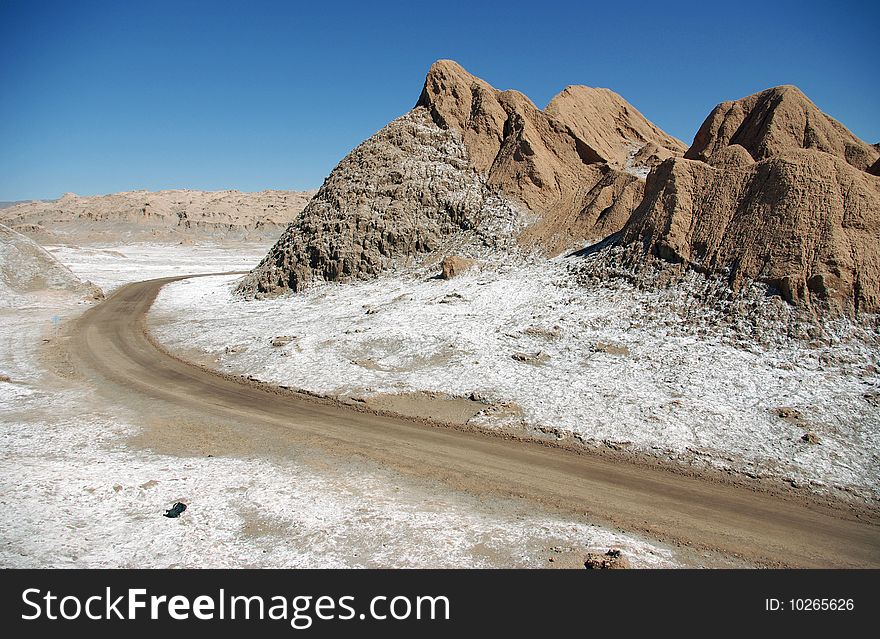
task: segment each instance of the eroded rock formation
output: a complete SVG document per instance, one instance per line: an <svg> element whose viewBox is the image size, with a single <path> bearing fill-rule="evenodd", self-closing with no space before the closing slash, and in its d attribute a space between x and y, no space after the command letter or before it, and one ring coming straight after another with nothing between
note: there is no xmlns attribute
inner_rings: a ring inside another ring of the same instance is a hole
<svg viewBox="0 0 880 639"><path fill-rule="evenodd" d="M735 102L722 103L709 115L684 159L667 159L648 178L645 196L620 236L623 244L640 243L645 253L711 273L725 274L735 288L746 278L761 280L780 292L785 300L815 310L856 313L880 310L880 180L864 170L875 160L873 147L858 140L846 128L822 113L794 87L778 87Z"/></svg>

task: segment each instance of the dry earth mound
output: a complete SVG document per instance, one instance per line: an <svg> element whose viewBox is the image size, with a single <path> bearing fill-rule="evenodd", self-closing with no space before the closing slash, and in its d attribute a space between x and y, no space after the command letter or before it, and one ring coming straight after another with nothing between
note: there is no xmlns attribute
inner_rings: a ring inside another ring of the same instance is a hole
<svg viewBox="0 0 880 639"><path fill-rule="evenodd" d="M473 244L501 248L518 227L519 209L498 195L469 164L467 151L456 131L440 129L422 108L417 108L394 121L357 147L335 168L300 216L291 224L258 267L245 278L237 290L248 295L300 290L314 280L330 281L369 278L394 265L435 250L453 236L467 235Z"/></svg>
<svg viewBox="0 0 880 639"><path fill-rule="evenodd" d="M0 224L0 298L6 301L17 295L50 291L61 291L84 297L99 298L103 296L99 288L88 282L83 282L66 267L60 263L50 254L30 239Z"/></svg>
<svg viewBox="0 0 880 639"><path fill-rule="evenodd" d="M0 222L41 242L63 241L81 243L108 241L155 241L188 239L257 241L275 239L303 208L313 192L271 191L248 193L237 191L208 192L184 190L155 191L136 191L100 196L81 196L66 194L58 200L25 202L0 210Z"/></svg>

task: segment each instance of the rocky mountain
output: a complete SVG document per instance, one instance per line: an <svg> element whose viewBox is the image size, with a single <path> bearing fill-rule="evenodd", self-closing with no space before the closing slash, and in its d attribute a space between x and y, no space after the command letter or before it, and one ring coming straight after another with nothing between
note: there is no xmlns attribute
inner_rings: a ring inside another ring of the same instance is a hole
<svg viewBox="0 0 880 639"><path fill-rule="evenodd" d="M148 241L215 239L264 241L275 239L300 212L314 192L278 191L265 191L254 193L235 191L208 192L184 190L155 191L135 191L99 196L81 196L66 194L57 200L25 202L0 210L0 222L41 242Z"/></svg>
<svg viewBox="0 0 880 639"><path fill-rule="evenodd" d="M715 107L698 131L693 144L685 155L686 158L707 161L717 152L735 144L744 147L754 160L762 160L799 148L821 151L841 158L859 170L868 170L880 157L878 149L858 139L846 127L818 109L796 86L780 86L734 101L724 102Z"/></svg>
<svg viewBox="0 0 880 639"><path fill-rule="evenodd" d="M880 152L821 111L794 86L778 87L717 106L705 120L689 150L655 126L618 95L606 89L567 87L542 110L518 91L499 91L446 59L431 66L415 108L360 145L336 167L319 191L255 270L240 284L239 291L252 295L302 289L314 280L338 281L372 277L389 268L432 254L438 259L451 254L450 245L464 258L515 246L552 255L594 240L631 248L621 253L637 263L658 259L727 278L734 290L746 281L761 280L788 301L815 312L874 313L880 308L880 180L876 176Z"/></svg>
<svg viewBox="0 0 880 639"><path fill-rule="evenodd" d="M0 225L0 307L11 300L14 296L48 291L68 293L85 298L101 298L103 294L100 289L89 282L84 282L35 242L3 225Z"/></svg>
<svg viewBox="0 0 880 639"><path fill-rule="evenodd" d="M641 198L646 172L664 158L682 154L685 146L647 121L637 110L609 90L569 86L542 111L520 92L497 90L451 61L443 60L432 65L415 108L360 145L336 167L299 218L293 222L260 265L244 280L239 290L247 294L300 290L311 281L370 277L391 266L425 254L453 240L470 244L471 253L483 246L498 246L513 241L554 254L620 230Z"/></svg>
<svg viewBox="0 0 880 639"><path fill-rule="evenodd" d="M651 255L705 272L725 275L735 289L747 278L763 281L790 302L817 311L857 313L880 311L880 179L864 171L876 161L876 150L851 134L846 128L818 110L797 88L780 86L741 100L718 105L706 119L685 157L665 160L648 178L645 196L621 234L620 243L639 245L641 255Z"/></svg>
<svg viewBox="0 0 880 639"><path fill-rule="evenodd" d="M622 98L609 90L572 85L553 98L545 110L538 109L527 97L516 91L500 91L468 73L454 61L442 60L431 66L417 105L427 109L436 125L461 134L473 166L504 194L523 203L539 217L521 238L525 244L541 247L553 255L591 239L599 239L620 229L641 197L644 175L662 158L683 154L685 146L652 124Z"/></svg>

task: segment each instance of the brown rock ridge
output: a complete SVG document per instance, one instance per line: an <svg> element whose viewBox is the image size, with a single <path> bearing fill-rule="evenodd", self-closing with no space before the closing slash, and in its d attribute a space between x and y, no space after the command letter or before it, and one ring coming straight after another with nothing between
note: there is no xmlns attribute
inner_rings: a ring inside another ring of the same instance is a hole
<svg viewBox="0 0 880 639"><path fill-rule="evenodd" d="M639 243L646 253L702 271L727 275L734 289L746 278L758 279L778 290L787 301L816 310L854 314L880 311L880 180L857 169L835 155L812 150L794 149L755 163L745 160L735 145L713 155L717 165L686 159L669 159L658 167L648 178L645 197L620 235L622 244Z"/></svg>
<svg viewBox="0 0 880 639"><path fill-rule="evenodd" d="M701 126L685 158L709 161L715 153L733 144L742 145L755 161L766 159L796 148L813 149L837 156L861 171L869 170L878 161L880 150L855 137L846 127L818 109L796 86L779 86L737 100L720 103L711 113Z"/></svg>
<svg viewBox="0 0 880 639"><path fill-rule="evenodd" d="M794 86L777 87L715 108L704 122L685 158L665 160L648 178L644 198L621 233L621 244L639 244L645 253L707 272L726 275L735 289L747 278L760 280L777 289L785 300L815 311L854 314L880 311L880 180L864 170L876 161L876 149L855 137L844 126L822 113Z"/></svg>
<svg viewBox="0 0 880 639"><path fill-rule="evenodd" d="M25 202L0 210L0 222L39 241L73 241L79 243L126 240L131 241L196 239L262 241L275 239L301 211L314 192L270 191L247 193L233 190L216 192L181 190L156 191L135 191L99 196L81 196L66 194L58 200Z"/></svg>
<svg viewBox="0 0 880 639"><path fill-rule="evenodd" d="M471 164L492 184L539 215L539 220L522 235L524 244L541 246L554 254L590 239L599 239L620 229L641 197L644 176L649 168L667 157L682 154L685 146L653 125L621 97L608 90L577 86L569 87L554 98L543 112L526 97L515 91L500 91L470 74L452 60L437 61L430 70L417 105L427 109L438 126L460 132L468 151Z"/></svg>
<svg viewBox="0 0 880 639"><path fill-rule="evenodd" d="M527 97L514 91L498 91L449 60L432 65L416 107L357 147L336 167L299 218L293 222L260 265L242 283L238 290L247 295L300 290L314 280L337 281L372 277L386 269L432 251L463 233L482 246L499 247L518 237L520 241L555 253L620 230L641 197L644 182L635 161L654 162L656 158L683 152L683 145L653 126L621 98L607 90L570 87L551 103L560 119L538 109ZM520 203L537 215L537 221L522 233ZM596 122L575 112L583 106Z"/></svg>

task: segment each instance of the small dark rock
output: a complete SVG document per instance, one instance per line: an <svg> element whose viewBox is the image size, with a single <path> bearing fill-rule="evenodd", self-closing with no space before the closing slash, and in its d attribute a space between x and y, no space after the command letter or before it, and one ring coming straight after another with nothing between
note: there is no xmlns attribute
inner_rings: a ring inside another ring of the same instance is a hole
<svg viewBox="0 0 880 639"><path fill-rule="evenodd" d="M170 518L178 518L187 508L187 506L181 502L176 502L173 506L164 513L164 516Z"/></svg>
<svg viewBox="0 0 880 639"><path fill-rule="evenodd" d="M588 553L584 561L584 567L587 569L626 569L631 567L629 563L620 550L616 549L609 549L606 553L602 554L598 553Z"/></svg>
<svg viewBox="0 0 880 639"><path fill-rule="evenodd" d="M797 409L790 407L777 407L771 411L780 418L792 421L795 420L799 420L802 418L802 414Z"/></svg>
<svg viewBox="0 0 880 639"><path fill-rule="evenodd" d="M516 361L538 366L545 364L545 363L550 360L550 356L542 351L535 353L531 353L515 352L510 356Z"/></svg>

